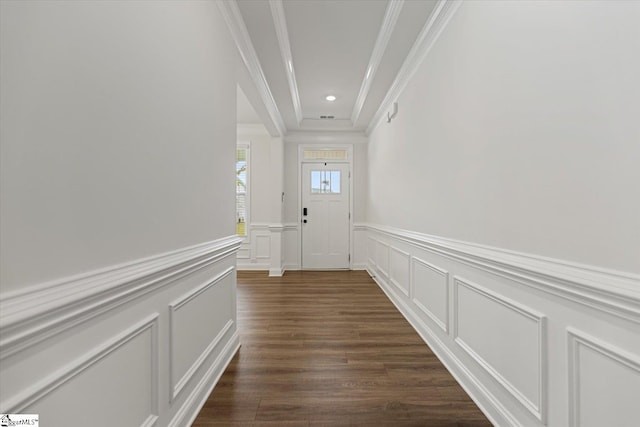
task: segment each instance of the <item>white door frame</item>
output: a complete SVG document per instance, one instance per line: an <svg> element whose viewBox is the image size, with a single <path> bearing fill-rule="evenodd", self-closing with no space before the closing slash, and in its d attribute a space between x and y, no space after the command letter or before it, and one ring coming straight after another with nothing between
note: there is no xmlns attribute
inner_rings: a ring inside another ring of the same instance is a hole
<svg viewBox="0 0 640 427"><path fill-rule="evenodd" d="M344 163L349 165L349 213L349 269L352 270L353 264L353 223L354 219L353 210L353 204L354 198L353 189L353 144L329 144L325 145L319 144L298 144L298 151L298 220L297 224L298 234L299 261L300 269L303 269L302 225L302 208L303 210L302 193L304 190L302 186L302 163ZM347 160L326 158L322 159L304 160L304 150L345 150L347 153Z"/></svg>

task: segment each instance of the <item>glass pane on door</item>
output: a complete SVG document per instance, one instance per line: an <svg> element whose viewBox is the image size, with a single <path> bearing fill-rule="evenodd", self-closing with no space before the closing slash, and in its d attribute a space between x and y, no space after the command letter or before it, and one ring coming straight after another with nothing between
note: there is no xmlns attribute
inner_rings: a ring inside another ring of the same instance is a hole
<svg viewBox="0 0 640 427"><path fill-rule="evenodd" d="M341 194L341 171L326 171L324 170L316 171L311 170L311 193L316 194Z"/></svg>

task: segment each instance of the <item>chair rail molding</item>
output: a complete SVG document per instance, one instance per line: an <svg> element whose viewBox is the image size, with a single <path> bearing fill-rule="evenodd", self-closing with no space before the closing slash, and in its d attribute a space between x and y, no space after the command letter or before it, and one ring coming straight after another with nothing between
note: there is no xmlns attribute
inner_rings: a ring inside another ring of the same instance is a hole
<svg viewBox="0 0 640 427"><path fill-rule="evenodd" d="M227 257L235 255L242 240L236 236L231 236L127 263L117 265L49 282L5 295L0 300L0 360L19 351L53 336L61 332L148 293L169 285L177 280L211 265Z"/></svg>
<svg viewBox="0 0 640 427"><path fill-rule="evenodd" d="M467 242L460 241L374 224L366 224L366 228L370 231L391 237L407 243L411 245L501 276L586 306L594 308L640 324L640 275L612 270L513 251Z"/></svg>

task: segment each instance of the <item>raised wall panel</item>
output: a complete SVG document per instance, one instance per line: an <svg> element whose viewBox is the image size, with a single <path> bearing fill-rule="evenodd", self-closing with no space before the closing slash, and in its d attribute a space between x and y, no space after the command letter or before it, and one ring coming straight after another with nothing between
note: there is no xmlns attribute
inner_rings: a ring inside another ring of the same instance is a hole
<svg viewBox="0 0 640 427"><path fill-rule="evenodd" d="M236 314L232 312L233 302L233 268L229 268L210 281L189 292L170 304L170 370L171 398L175 399L215 349L229 329L233 326L233 319ZM218 309L212 310L216 305ZM229 303L220 303L225 301Z"/></svg>
<svg viewBox="0 0 640 427"><path fill-rule="evenodd" d="M463 279L456 277L454 281L455 285L455 321L454 332L455 342L481 366L517 400L541 421L545 422L546 386L546 346L545 317L529 308Z"/></svg>
<svg viewBox="0 0 640 427"><path fill-rule="evenodd" d="M407 253L392 246L390 249L389 262L389 276L390 280L405 296L409 296L410 261L410 255Z"/></svg>
<svg viewBox="0 0 640 427"><path fill-rule="evenodd" d="M12 412L23 413L38 413L39 417L46 425L80 427L90 424L97 427L108 427L113 425L114 419L113 414L117 414L118 424L149 427L155 425L158 415L158 397L157 393L158 373L158 360L157 315L153 315L119 335L107 341L103 346L76 360L33 387L28 396L21 398L19 403L5 409ZM73 412L61 411L60 408L69 408L72 401Z"/></svg>
<svg viewBox="0 0 640 427"><path fill-rule="evenodd" d="M376 252L376 240L368 236L367 241L367 259L368 265L372 266L371 267L375 266Z"/></svg>
<svg viewBox="0 0 640 427"><path fill-rule="evenodd" d="M388 277L389 267L389 245L383 242L377 241L376 244L376 255L375 262L376 260L376 265L379 270L383 275Z"/></svg>
<svg viewBox="0 0 640 427"><path fill-rule="evenodd" d="M250 259L250 249L248 246L247 248L243 248L239 249L237 256L238 259Z"/></svg>
<svg viewBox="0 0 640 427"><path fill-rule="evenodd" d="M638 405L640 393L640 357L626 352L600 340L588 336L576 330L570 329L568 334L569 346L569 385L570 425L574 427L627 426L630 420L638 420Z"/></svg>
<svg viewBox="0 0 640 427"><path fill-rule="evenodd" d="M446 271L416 257L412 257L411 260L413 273L412 276L412 302L439 327L446 333L448 333L449 327L449 287L448 283L449 273Z"/></svg>
<svg viewBox="0 0 640 427"><path fill-rule="evenodd" d="M255 235L255 259L270 259L270 235Z"/></svg>

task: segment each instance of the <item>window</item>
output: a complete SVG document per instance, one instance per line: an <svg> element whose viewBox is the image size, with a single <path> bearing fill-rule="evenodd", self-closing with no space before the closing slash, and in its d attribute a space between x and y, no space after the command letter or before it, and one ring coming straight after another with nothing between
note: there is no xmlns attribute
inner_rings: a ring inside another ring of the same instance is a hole
<svg viewBox="0 0 640 427"><path fill-rule="evenodd" d="M320 193L327 194L341 194L341 175L340 171L327 171L323 170L321 171L311 171L311 192L316 194Z"/></svg>
<svg viewBox="0 0 640 427"><path fill-rule="evenodd" d="M236 155L236 234L240 236L246 236L249 213L249 144L238 144Z"/></svg>

